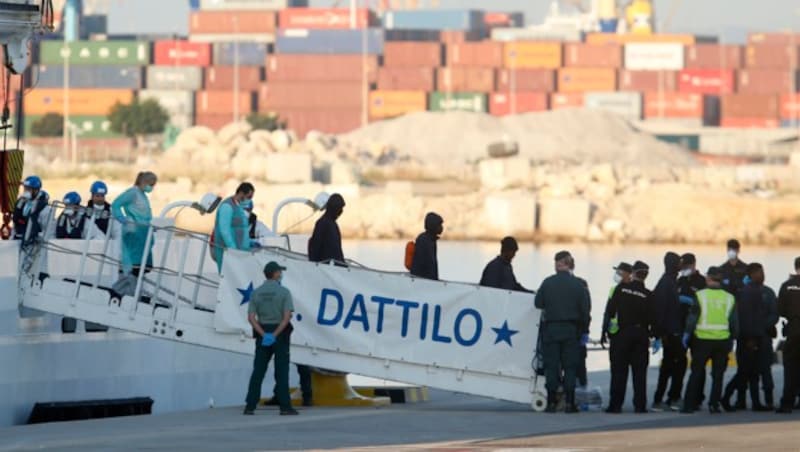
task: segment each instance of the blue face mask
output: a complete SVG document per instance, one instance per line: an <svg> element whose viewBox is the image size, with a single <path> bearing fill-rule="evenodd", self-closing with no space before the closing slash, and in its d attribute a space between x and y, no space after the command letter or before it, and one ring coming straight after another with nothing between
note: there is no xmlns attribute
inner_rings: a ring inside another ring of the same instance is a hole
<svg viewBox="0 0 800 452"><path fill-rule="evenodd" d="M246 199L244 200L243 200L239 203L240 207L246 210L252 210L253 208L253 203L252 199Z"/></svg>
<svg viewBox="0 0 800 452"><path fill-rule="evenodd" d="M153 186L151 185L147 185L143 187L143 192L146 193L151 193L153 190Z"/></svg>

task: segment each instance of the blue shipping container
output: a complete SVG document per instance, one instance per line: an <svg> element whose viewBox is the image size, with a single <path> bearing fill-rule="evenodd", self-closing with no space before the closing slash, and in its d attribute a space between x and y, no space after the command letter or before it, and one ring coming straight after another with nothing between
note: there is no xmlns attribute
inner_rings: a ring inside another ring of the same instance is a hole
<svg viewBox="0 0 800 452"><path fill-rule="evenodd" d="M484 23L484 13L480 11L468 10L407 10L405 11L393 11L386 13L383 22L386 29L438 30L458 30L462 31L473 30L477 30L485 28Z"/></svg>
<svg viewBox="0 0 800 452"><path fill-rule="evenodd" d="M139 66L112 66L71 65L69 75L69 86L73 88L104 88L127 89L140 89L143 85L143 69ZM42 65L32 68L31 79L32 86L43 88L60 88L64 86L64 69L62 65Z"/></svg>
<svg viewBox="0 0 800 452"><path fill-rule="evenodd" d="M289 29L280 30L276 38L275 48L277 53L292 54L362 54L363 40L366 39L366 53L372 55L378 55L383 53L384 41L383 29L351 30L322 30Z"/></svg>
<svg viewBox="0 0 800 452"><path fill-rule="evenodd" d="M784 128L800 128L800 119L794 120L788 119L790 120L782 120L781 123L781 127Z"/></svg>
<svg viewBox="0 0 800 452"><path fill-rule="evenodd" d="M184 1L144 0L110 2L107 17L107 31L110 36L157 36L170 37L175 36L184 37L189 35L189 20L190 6L188 2Z"/></svg>
<svg viewBox="0 0 800 452"><path fill-rule="evenodd" d="M213 46L213 52L212 61L214 65L227 66L234 65L235 56L235 52L238 51L239 65L246 66L265 66L268 52L268 44L252 42L244 42L232 43L228 42L226 43L215 43Z"/></svg>

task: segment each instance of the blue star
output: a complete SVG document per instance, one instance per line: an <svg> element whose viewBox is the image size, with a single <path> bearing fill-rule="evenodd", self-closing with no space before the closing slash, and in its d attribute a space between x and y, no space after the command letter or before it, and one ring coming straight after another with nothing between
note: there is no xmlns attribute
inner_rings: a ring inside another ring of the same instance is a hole
<svg viewBox="0 0 800 452"><path fill-rule="evenodd" d="M251 281L248 286L244 289L237 289L237 290L242 296L242 300L240 304L241 305L243 305L249 302L251 298L252 294L254 290L253 284Z"/></svg>
<svg viewBox="0 0 800 452"><path fill-rule="evenodd" d="M513 347L512 340L511 341L512 336L518 333L520 331L510 329L507 321L504 321L502 327L498 328L491 328L496 333L497 337L495 343L495 345L501 342L506 342L508 345Z"/></svg>

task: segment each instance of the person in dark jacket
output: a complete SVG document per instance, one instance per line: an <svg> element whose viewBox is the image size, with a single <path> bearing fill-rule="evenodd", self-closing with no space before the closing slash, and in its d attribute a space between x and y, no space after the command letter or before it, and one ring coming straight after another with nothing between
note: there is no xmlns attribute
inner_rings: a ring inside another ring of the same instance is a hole
<svg viewBox="0 0 800 452"><path fill-rule="evenodd" d="M732 239L727 242L727 259L725 263L720 266L724 276L723 284L723 288L735 296L740 289L745 286L744 280L747 275L747 264L738 258L742 247L737 239Z"/></svg>
<svg viewBox="0 0 800 452"><path fill-rule="evenodd" d="M701 274L697 268L696 256L691 253L686 253L681 256L681 270L678 281L679 300L683 317L688 319L692 305L696 303L696 293L707 287L707 278ZM700 406L705 399L704 387L705 389L705 373L698 376L700 380L700 394L696 399Z"/></svg>
<svg viewBox="0 0 800 452"><path fill-rule="evenodd" d="M677 280L681 261L680 256L673 252L667 252L664 257L664 272L653 291L653 301L658 313L657 319L656 332L661 339L663 348L663 358L661 362L657 387L654 396L653 410L660 410L669 408L675 411L679 410L682 402L681 397L687 365L686 351L681 342L686 320L685 310L682 310L679 298ZM668 398L665 405L663 399L669 383Z"/></svg>
<svg viewBox="0 0 800 452"><path fill-rule="evenodd" d="M516 240L512 237L505 237L501 242L501 250L500 255L487 264L483 272L480 284L482 286L507 290L533 293L521 285L516 278L511 264L519 248Z"/></svg>
<svg viewBox="0 0 800 452"><path fill-rule="evenodd" d="M587 350L588 341L585 343L581 340L580 349L580 360L576 375L577 379L578 385L585 389L588 387L588 372L586 362L588 355L588 348ZM581 284L585 289L589 304L588 310L590 314L592 308L591 295L588 283L585 279L579 277L574 274L575 266L575 260L573 256L571 256L569 266L570 272ZM589 322L583 332L582 338L583 337L589 338L589 329L591 321L591 314L589 317Z"/></svg>
<svg viewBox="0 0 800 452"><path fill-rule="evenodd" d="M340 230L336 221L341 215L346 204L343 198L340 194L332 194L325 205L325 212L316 222L312 235L308 243L308 257L311 262L326 262L332 260L338 263L344 263L345 259L343 254Z"/></svg>
<svg viewBox="0 0 800 452"><path fill-rule="evenodd" d="M784 326L784 334L786 338L783 351L784 386L780 406L777 411L778 413L787 414L792 412L798 393L798 380L800 380L800 257L796 257L794 264L795 273L789 276L788 280L783 283L779 291L777 304L778 312L787 322Z"/></svg>
<svg viewBox="0 0 800 452"><path fill-rule="evenodd" d="M431 212L426 215L424 223L425 231L418 236L415 243L414 254L410 271L411 275L422 278L437 280L439 279L437 252L437 242L443 232L443 225L444 221L442 217L435 213Z"/></svg>

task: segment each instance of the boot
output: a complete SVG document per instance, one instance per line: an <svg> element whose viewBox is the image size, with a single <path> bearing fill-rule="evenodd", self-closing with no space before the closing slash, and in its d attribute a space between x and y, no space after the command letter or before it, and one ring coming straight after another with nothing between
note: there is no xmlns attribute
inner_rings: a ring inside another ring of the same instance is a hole
<svg viewBox="0 0 800 452"><path fill-rule="evenodd" d="M573 414L579 412L578 408L575 402L575 390L565 392L566 405L565 408L565 413Z"/></svg>
<svg viewBox="0 0 800 452"><path fill-rule="evenodd" d="M765 408L769 411L773 411L771 410L775 409L774 398L772 391L766 391L764 392L765 400Z"/></svg>
<svg viewBox="0 0 800 452"><path fill-rule="evenodd" d="M545 410L545 413L556 413L557 409L557 402L556 393L553 391L548 391L547 396L547 406Z"/></svg>
<svg viewBox="0 0 800 452"><path fill-rule="evenodd" d="M731 398L733 394L733 391L729 391L726 387L726 390L721 399L720 402L721 407L727 412L734 412L738 409L731 405Z"/></svg>

